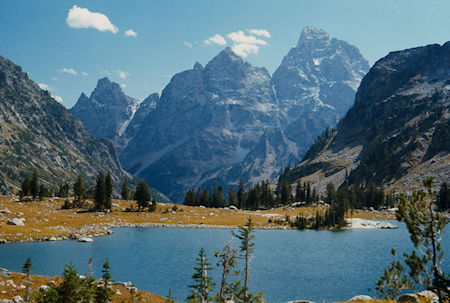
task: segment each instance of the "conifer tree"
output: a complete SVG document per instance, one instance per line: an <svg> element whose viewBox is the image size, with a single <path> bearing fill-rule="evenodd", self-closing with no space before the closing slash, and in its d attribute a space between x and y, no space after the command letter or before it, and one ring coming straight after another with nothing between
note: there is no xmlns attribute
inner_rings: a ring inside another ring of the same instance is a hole
<svg viewBox="0 0 450 303"><path fill-rule="evenodd" d="M288 204L290 201L291 191L291 187L287 180L285 179L284 179L282 184L280 196L280 202L284 205Z"/></svg>
<svg viewBox="0 0 450 303"><path fill-rule="evenodd" d="M247 198L244 181L242 178L240 181L238 192L237 195L239 206L240 209L246 209L246 202Z"/></svg>
<svg viewBox="0 0 450 303"><path fill-rule="evenodd" d="M82 298L80 292L82 286L82 282L75 268L72 264L64 266L63 273L63 282L55 289L57 290L59 299L58 302L75 303L79 302Z"/></svg>
<svg viewBox="0 0 450 303"><path fill-rule="evenodd" d="M222 273L220 289L217 295L219 302L224 302L227 300L232 299L232 289L227 279L228 279L230 275L236 275L240 272L233 269L237 266L237 250L232 247L232 240L230 243L225 246L222 252L216 252L215 255L218 260L216 264L217 266L222 268Z"/></svg>
<svg viewBox="0 0 450 303"><path fill-rule="evenodd" d="M105 181L103 173L99 173L97 180L95 191L95 198L94 196L95 202L95 208L98 210L104 210L106 207L106 188Z"/></svg>
<svg viewBox="0 0 450 303"><path fill-rule="evenodd" d="M22 197L30 195L30 185L31 181L28 177L26 178L25 178L23 182L22 181L20 196L21 194L21 198Z"/></svg>
<svg viewBox="0 0 450 303"><path fill-rule="evenodd" d="M134 198L137 202L139 209L140 210L144 208L149 207L149 202L150 204L151 198L149 188L147 184L144 180L141 180L138 184L136 188L136 190Z"/></svg>
<svg viewBox="0 0 450 303"><path fill-rule="evenodd" d="M439 193L437 199L437 205L439 209L439 210L444 211L449 209L450 207L450 190L448 187L447 182L443 182L441 185Z"/></svg>
<svg viewBox="0 0 450 303"><path fill-rule="evenodd" d="M74 194L77 204L80 205L84 198L86 192L83 179L81 174L79 174L76 181L73 186Z"/></svg>
<svg viewBox="0 0 450 303"><path fill-rule="evenodd" d="M114 293L112 289L110 288L110 284L112 281L110 272L110 268L111 268L108 260L106 260L103 265L102 272L102 283L101 285L97 287L97 289L95 293L95 302L98 303L105 303L110 302L111 298L112 297Z"/></svg>
<svg viewBox="0 0 450 303"><path fill-rule="evenodd" d="M50 193L48 189L41 183L39 188L39 192L38 195L41 202L44 197L49 197L50 195Z"/></svg>
<svg viewBox="0 0 450 303"><path fill-rule="evenodd" d="M208 276L208 271L213 269L209 266L210 264L206 258L204 249L202 247L196 260L197 266L194 266L194 274L191 276L194 280L194 284L189 286L191 294L187 299L188 302L199 302L204 303L208 302L209 293L213 290L214 284L211 277Z"/></svg>
<svg viewBox="0 0 450 303"><path fill-rule="evenodd" d="M36 169L34 169L33 174L33 176L30 182L30 193L32 196L32 197L33 202L38 194L39 190L39 181L38 174Z"/></svg>
<svg viewBox="0 0 450 303"><path fill-rule="evenodd" d="M244 270L243 275L244 273L244 290L246 295L248 288L248 282L250 266L250 262L253 255L254 247L255 243L253 241L255 237L253 234L254 230L254 225L250 217L244 226L239 227L239 230L237 234L233 233L241 242L240 249L242 255L241 256L245 261ZM245 300L246 303L249 300ZM247 298L247 294L245 297Z"/></svg>
<svg viewBox="0 0 450 303"><path fill-rule="evenodd" d="M26 302L28 303L29 302L31 298L30 293L31 281L32 283L31 276L32 272L31 271L33 267L32 264L31 258L29 257L28 257L22 268L22 272L26 275L26 279L24 280L26 288L25 301Z"/></svg>
<svg viewBox="0 0 450 303"><path fill-rule="evenodd" d="M228 197L229 205L232 206L238 207L239 203L238 198L235 191L234 192L233 188L230 188L228 193Z"/></svg>
<svg viewBox="0 0 450 303"><path fill-rule="evenodd" d="M122 200L128 200L129 198L129 193L128 180L125 176L122 186L122 190L121 193Z"/></svg>
<svg viewBox="0 0 450 303"><path fill-rule="evenodd" d="M112 205L112 195L113 191L112 178L110 172L108 172L106 177L105 180L105 208L107 209L111 209Z"/></svg>

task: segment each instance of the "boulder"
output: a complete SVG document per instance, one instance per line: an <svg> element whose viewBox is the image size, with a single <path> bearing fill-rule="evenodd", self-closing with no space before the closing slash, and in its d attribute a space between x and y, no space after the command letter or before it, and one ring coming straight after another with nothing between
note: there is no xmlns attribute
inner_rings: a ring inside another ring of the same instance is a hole
<svg viewBox="0 0 450 303"><path fill-rule="evenodd" d="M93 242L93 239L89 237L83 237L76 240L79 242Z"/></svg>
<svg viewBox="0 0 450 303"><path fill-rule="evenodd" d="M8 226L9 225L22 226L24 226L24 218L12 218L7 221Z"/></svg>
<svg viewBox="0 0 450 303"><path fill-rule="evenodd" d="M8 277L11 277L11 273L9 272L10 271L4 268L0 268L0 276L6 277L10 278Z"/></svg>
<svg viewBox="0 0 450 303"><path fill-rule="evenodd" d="M437 294L432 291L428 290L424 290L426 291L423 291L415 294L420 298L418 299L422 299L422 301L429 301L433 303L434 302L439 302L439 298Z"/></svg>
<svg viewBox="0 0 450 303"><path fill-rule="evenodd" d="M404 294L399 297L398 296L397 302L400 303L420 303L420 300L418 295L409 293L410 294Z"/></svg>
<svg viewBox="0 0 450 303"><path fill-rule="evenodd" d="M373 298L369 296L365 295L359 295L355 296L348 300L348 302L359 301L366 301L373 300Z"/></svg>
<svg viewBox="0 0 450 303"><path fill-rule="evenodd" d="M11 210L10 212L9 209L2 209L4 210L0 210L0 213L7 214L11 214Z"/></svg>
<svg viewBox="0 0 450 303"><path fill-rule="evenodd" d="M23 297L16 295L18 296L16 296L12 298L12 302L17 303L22 303L26 302L21 298Z"/></svg>
<svg viewBox="0 0 450 303"><path fill-rule="evenodd" d="M237 210L237 207L233 205L231 205L230 204L229 209L233 210Z"/></svg>
<svg viewBox="0 0 450 303"><path fill-rule="evenodd" d="M49 286L47 285L42 285L39 287L39 291L44 292L48 290L49 288Z"/></svg>

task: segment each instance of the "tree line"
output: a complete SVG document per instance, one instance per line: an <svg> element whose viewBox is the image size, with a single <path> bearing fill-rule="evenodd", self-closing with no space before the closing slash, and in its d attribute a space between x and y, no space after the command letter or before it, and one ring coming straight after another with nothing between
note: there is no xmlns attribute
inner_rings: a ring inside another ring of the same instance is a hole
<svg viewBox="0 0 450 303"><path fill-rule="evenodd" d="M69 200L71 186L67 182L59 184L53 195L50 192L39 180L38 172L35 169L31 178L26 177L21 184L21 189L19 193L20 201L26 201L26 196L30 196L33 202L38 196L41 200L46 197L56 196L60 198L65 198L65 202L63 208L67 209L74 208L86 208L89 206L85 203L85 199L92 199L94 202L94 207L90 210L97 211L111 210L114 189L112 179L110 172L105 175L100 172L97 177L95 186L89 189L86 189L85 183L81 174L78 175L72 187L74 200ZM138 209L140 211L148 208L149 211L154 211L156 208L156 201L151 198L149 186L143 179L139 181L133 192L129 187L128 179L124 178L121 189L121 199L128 200L132 198L137 201Z"/></svg>

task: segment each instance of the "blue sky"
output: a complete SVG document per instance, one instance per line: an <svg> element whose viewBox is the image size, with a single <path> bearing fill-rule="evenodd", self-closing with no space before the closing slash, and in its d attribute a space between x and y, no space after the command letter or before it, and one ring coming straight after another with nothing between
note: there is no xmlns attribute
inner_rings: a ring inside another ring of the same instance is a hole
<svg viewBox="0 0 450 303"><path fill-rule="evenodd" d="M154 92L160 92L174 74L193 67L196 60L204 65L227 46L233 47L253 65L266 67L272 74L292 46L296 44L303 27L309 25L324 29L332 36L357 46L371 65L390 51L434 43L443 44L450 39L450 1L446 0L366 0L280 0L276 1L260 0L189 0L97 0L81 1L59 0L0 0L0 54L18 64L27 72L33 80L47 87L68 108L74 105L81 92L90 95L98 79L106 76L123 86L125 93L140 100Z"/></svg>

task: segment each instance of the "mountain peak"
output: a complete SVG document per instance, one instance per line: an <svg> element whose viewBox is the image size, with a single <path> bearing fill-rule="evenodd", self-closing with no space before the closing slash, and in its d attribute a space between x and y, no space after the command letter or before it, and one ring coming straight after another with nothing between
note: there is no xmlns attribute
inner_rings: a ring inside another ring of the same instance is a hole
<svg viewBox="0 0 450 303"><path fill-rule="evenodd" d="M297 46L303 46L311 44L315 44L318 42L324 43L328 43L330 41L330 37L328 33L322 29L316 28L311 26L308 26L304 27L301 33Z"/></svg>
<svg viewBox="0 0 450 303"><path fill-rule="evenodd" d="M194 66L194 70L203 70L203 66L197 61Z"/></svg>

